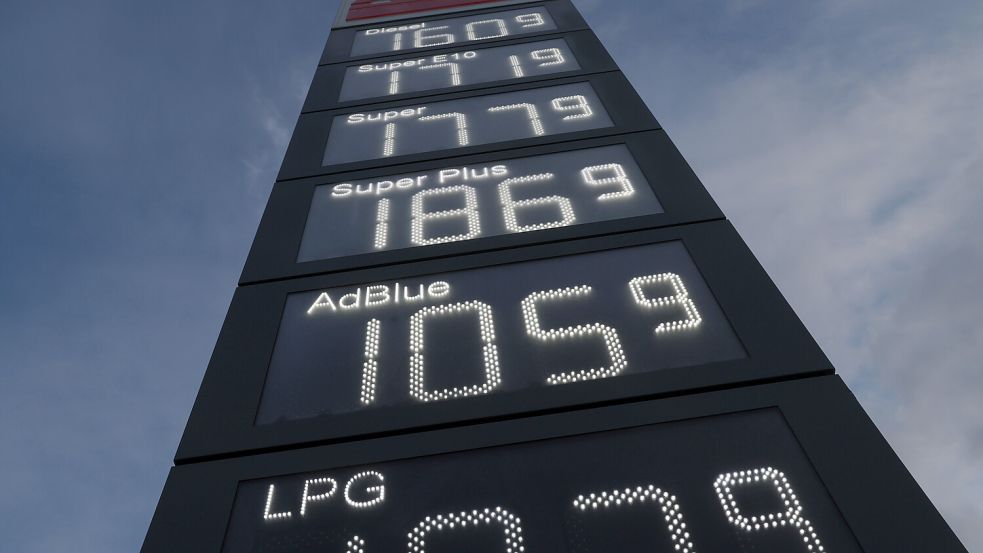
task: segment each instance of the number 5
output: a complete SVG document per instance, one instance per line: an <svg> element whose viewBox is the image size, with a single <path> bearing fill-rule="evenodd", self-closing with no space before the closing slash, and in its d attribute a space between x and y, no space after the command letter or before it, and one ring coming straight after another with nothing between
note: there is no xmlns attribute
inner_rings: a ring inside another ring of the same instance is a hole
<svg viewBox="0 0 983 553"><path fill-rule="evenodd" d="M541 327L536 307L537 303L562 300L566 298L590 295L591 286L580 286L536 292L522 300L521 306L527 332L531 336L542 342L583 338L591 336L598 336L602 338L611 361L611 365L568 372L551 374L547 379L547 384L559 384L610 377L619 374L628 364L616 330L609 326L599 323L572 326L555 329L545 329Z"/></svg>

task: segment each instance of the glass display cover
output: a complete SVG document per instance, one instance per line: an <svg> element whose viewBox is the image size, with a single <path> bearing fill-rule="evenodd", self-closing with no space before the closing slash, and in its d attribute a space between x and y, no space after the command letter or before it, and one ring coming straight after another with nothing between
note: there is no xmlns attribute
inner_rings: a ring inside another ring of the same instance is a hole
<svg viewBox="0 0 983 553"><path fill-rule="evenodd" d="M767 409L504 446L248 481L239 485L223 553L367 553L399 551L409 553L614 553L754 552L759 553L860 553L859 545L778 410Z"/></svg>
<svg viewBox="0 0 983 553"><path fill-rule="evenodd" d="M328 165L449 149L608 127L614 125L590 83L584 82L449 100L438 101L397 108L351 113L337 116L332 120L322 165Z"/></svg>
<svg viewBox="0 0 983 553"><path fill-rule="evenodd" d="M401 51L408 49L436 47L545 32L557 29L556 25L544 6L433 20L409 24L396 24L356 31L351 52L352 57Z"/></svg>
<svg viewBox="0 0 983 553"><path fill-rule="evenodd" d="M580 69L580 66L566 41L563 38L496 47L466 50L440 54L422 55L386 61L364 63L346 68L342 83L339 100L343 102L400 94L539 76Z"/></svg>
<svg viewBox="0 0 983 553"><path fill-rule="evenodd" d="M461 401L516 390L553 387L675 367L691 366L744 357L745 352L681 241L661 243L401 279L288 294L256 420L260 424L401 405Z"/></svg>
<svg viewBox="0 0 983 553"><path fill-rule="evenodd" d="M300 262L380 251L460 241L489 236L517 233L658 213L663 210L627 146L621 144L477 164L453 166L427 171L321 185L315 188L298 256Z"/></svg>

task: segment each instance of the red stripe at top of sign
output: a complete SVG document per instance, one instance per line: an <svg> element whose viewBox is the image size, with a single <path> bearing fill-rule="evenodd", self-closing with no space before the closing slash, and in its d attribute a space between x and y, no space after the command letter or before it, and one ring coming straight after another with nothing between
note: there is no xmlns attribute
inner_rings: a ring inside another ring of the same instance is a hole
<svg viewBox="0 0 983 553"><path fill-rule="evenodd" d="M350 7L346 20L351 21L399 15L412 14L436 10L497 2L501 0L355 0Z"/></svg>

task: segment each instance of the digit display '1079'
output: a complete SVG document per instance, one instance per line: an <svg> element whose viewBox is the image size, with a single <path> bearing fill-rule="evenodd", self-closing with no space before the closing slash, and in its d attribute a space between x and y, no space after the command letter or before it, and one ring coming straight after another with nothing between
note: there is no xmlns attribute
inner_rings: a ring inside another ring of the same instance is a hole
<svg viewBox="0 0 983 553"><path fill-rule="evenodd" d="M589 253L292 294L287 296L256 420L260 424L408 404L443 403L538 387L549 388L677 367L685 367L745 357L744 350L682 243L675 241Z"/></svg>
<svg viewBox="0 0 983 553"><path fill-rule="evenodd" d="M599 553L632 552L685 553L747 552L764 553L857 553L861 549L781 414L774 409L745 412L527 443L249 481L240 484L223 551L227 553L454 553Z"/></svg>
<svg viewBox="0 0 983 553"><path fill-rule="evenodd" d="M626 145L612 145L523 158L445 167L433 170L323 185L315 189L298 257L301 262L372 252L445 243L659 213L662 209L643 173Z"/></svg>
<svg viewBox="0 0 983 553"><path fill-rule="evenodd" d="M396 108L351 113L333 118L322 163L328 165L443 150L608 127L614 125L590 83L584 82L428 103Z"/></svg>
<svg viewBox="0 0 983 553"><path fill-rule="evenodd" d="M452 18L432 20L416 23L377 27L358 31L355 35L351 55L359 56L472 42L543 32L556 29L556 25L545 8L536 7Z"/></svg>

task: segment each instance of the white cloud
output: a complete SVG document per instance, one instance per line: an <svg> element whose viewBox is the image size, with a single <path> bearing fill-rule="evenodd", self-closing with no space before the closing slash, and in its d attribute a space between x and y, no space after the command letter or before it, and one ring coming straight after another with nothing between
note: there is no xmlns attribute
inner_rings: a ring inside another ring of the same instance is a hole
<svg viewBox="0 0 983 553"><path fill-rule="evenodd" d="M983 267L983 218L978 214L983 204L983 120L978 109L983 103L983 40L953 37L910 57L894 58L891 42L879 44L884 50L837 58L833 51L843 45L820 45L767 58L742 75L712 83L714 92L686 107L687 117L675 117L669 108L657 113L713 194L812 331L903 460L970 550L983 550L979 521L983 519L983 411L980 361ZM898 43L895 50L907 52L909 45Z"/></svg>

